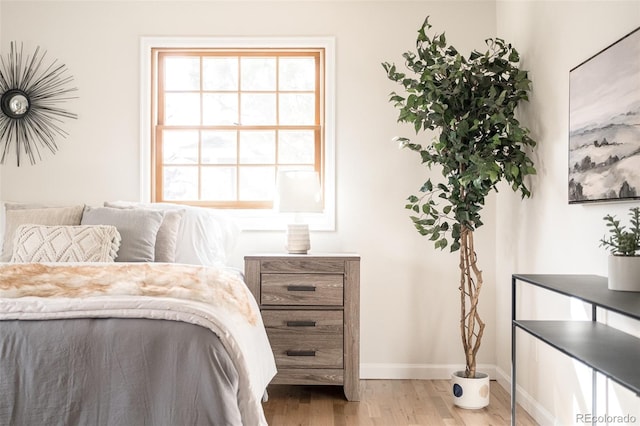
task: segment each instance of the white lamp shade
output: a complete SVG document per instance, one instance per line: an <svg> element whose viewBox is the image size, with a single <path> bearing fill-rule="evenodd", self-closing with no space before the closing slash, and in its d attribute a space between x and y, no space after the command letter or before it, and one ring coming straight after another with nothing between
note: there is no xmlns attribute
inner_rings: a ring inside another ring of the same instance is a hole
<svg viewBox="0 0 640 426"><path fill-rule="evenodd" d="M278 172L276 187L277 185L276 209L280 212L286 212L307 213L322 212L321 190L319 176L317 172L308 170L288 170Z"/></svg>

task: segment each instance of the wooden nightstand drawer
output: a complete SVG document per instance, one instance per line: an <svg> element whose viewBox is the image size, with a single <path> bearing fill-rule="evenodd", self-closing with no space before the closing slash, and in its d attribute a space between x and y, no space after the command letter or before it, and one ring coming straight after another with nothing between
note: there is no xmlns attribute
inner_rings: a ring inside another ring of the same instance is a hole
<svg viewBox="0 0 640 426"><path fill-rule="evenodd" d="M342 340L332 342L335 346L328 346L326 342L320 343L311 336L298 342L294 345L283 342L272 341L272 347L277 367L280 368L343 368L343 349Z"/></svg>
<svg viewBox="0 0 640 426"><path fill-rule="evenodd" d="M276 258L263 260L261 263L261 271L269 273L285 273L305 271L308 272L331 273L344 273L345 263L343 259L329 259L308 257L292 257L290 258Z"/></svg>
<svg viewBox="0 0 640 426"><path fill-rule="evenodd" d="M334 335L338 334L342 337L343 329L343 312L340 310L263 310L262 315L264 324L268 331L273 333L282 332L291 337L291 340L295 340L302 336L310 334L323 335Z"/></svg>
<svg viewBox="0 0 640 426"><path fill-rule="evenodd" d="M343 306L343 275L338 274L262 274L261 299L260 303L263 305L302 305L325 306Z"/></svg>
<svg viewBox="0 0 640 426"><path fill-rule="evenodd" d="M263 310L263 319L276 361L277 367L290 368L343 368L343 311L315 311L311 310L297 311L288 311Z"/></svg>

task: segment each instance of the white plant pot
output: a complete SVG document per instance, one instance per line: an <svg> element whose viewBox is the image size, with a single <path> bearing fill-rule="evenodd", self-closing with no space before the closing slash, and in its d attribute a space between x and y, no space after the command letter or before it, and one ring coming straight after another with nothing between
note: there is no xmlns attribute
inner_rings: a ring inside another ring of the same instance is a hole
<svg viewBox="0 0 640 426"><path fill-rule="evenodd" d="M618 256L610 255L608 261L608 288L611 290L640 292L640 256Z"/></svg>
<svg viewBox="0 0 640 426"><path fill-rule="evenodd" d="M456 406L467 409L480 409L489 405L490 397L490 379L487 373L476 373L476 378L467 378L464 371L457 371L452 374L452 387L454 403Z"/></svg>

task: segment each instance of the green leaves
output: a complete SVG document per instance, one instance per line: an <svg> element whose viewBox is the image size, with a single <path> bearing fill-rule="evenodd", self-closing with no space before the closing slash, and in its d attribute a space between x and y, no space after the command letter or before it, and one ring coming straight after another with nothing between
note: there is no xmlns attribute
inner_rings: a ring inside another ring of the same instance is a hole
<svg viewBox="0 0 640 426"><path fill-rule="evenodd" d="M445 34L429 35L430 26L428 16L418 31L415 52L403 53L407 73L399 72L393 63L382 63L389 79L398 83L407 94L403 96L392 91L389 100L398 110L398 121L412 124L416 134L434 130L438 132L430 144L420 145L401 137L402 146L417 152L422 163L429 168L436 166L441 170L444 182L436 183L429 179L419 188L420 196L410 196L406 208L413 212L412 220L417 231L433 240L436 248L457 251L460 247L460 238L462 227L473 230L482 225L481 212L486 197L503 180L524 197L531 196L525 180L536 171L529 153L536 143L529 136L529 130L521 125L515 117L515 111L520 102L527 101L531 85L527 72L518 68L519 54L511 45L499 38L486 40L487 52L472 51L466 58L453 46L447 44Z"/></svg>
<svg viewBox="0 0 640 426"><path fill-rule="evenodd" d="M620 225L620 221L615 218L615 216L607 215L603 218L609 230L610 235L608 239L604 236L600 241L600 247L608 247L612 255L633 256L640 250L640 208L636 207L629 210L630 220L630 228L628 232L625 225Z"/></svg>

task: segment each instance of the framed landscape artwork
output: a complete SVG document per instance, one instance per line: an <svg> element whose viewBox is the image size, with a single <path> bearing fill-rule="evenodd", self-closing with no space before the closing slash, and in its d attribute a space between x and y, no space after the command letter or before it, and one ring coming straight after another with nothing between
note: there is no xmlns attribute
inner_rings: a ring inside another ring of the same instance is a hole
<svg viewBox="0 0 640 426"><path fill-rule="evenodd" d="M640 199L640 27L570 71L569 155L569 203Z"/></svg>

